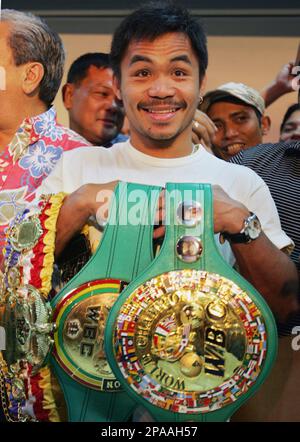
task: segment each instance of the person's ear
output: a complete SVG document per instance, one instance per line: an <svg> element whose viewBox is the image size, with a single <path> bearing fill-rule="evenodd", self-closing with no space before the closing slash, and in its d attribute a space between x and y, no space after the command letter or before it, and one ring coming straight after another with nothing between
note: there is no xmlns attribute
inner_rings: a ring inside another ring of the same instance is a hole
<svg viewBox="0 0 300 442"><path fill-rule="evenodd" d="M115 74L113 77L113 91L116 96L118 100L122 101L122 97L120 84L120 80Z"/></svg>
<svg viewBox="0 0 300 442"><path fill-rule="evenodd" d="M42 64L38 62L31 62L25 64L23 69L22 82L22 86L23 92L27 95L31 95L37 92L45 73L44 68Z"/></svg>
<svg viewBox="0 0 300 442"><path fill-rule="evenodd" d="M263 116L261 122L262 131L262 135L264 136L268 134L271 126L271 120L269 116Z"/></svg>
<svg viewBox="0 0 300 442"><path fill-rule="evenodd" d="M73 104L74 85L75 84L67 83L63 86L62 91L62 97L64 105L64 107L68 110L72 108Z"/></svg>

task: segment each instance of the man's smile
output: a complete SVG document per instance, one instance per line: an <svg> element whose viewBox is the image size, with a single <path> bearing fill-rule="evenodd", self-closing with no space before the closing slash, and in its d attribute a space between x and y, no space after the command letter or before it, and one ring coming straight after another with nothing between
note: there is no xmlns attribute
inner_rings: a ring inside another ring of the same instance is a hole
<svg viewBox="0 0 300 442"><path fill-rule="evenodd" d="M241 142L236 142L227 145L221 148L224 150L229 154L232 155L234 155L238 153L246 147L246 144Z"/></svg>
<svg viewBox="0 0 300 442"><path fill-rule="evenodd" d="M155 121L166 121L173 118L179 110L184 109L182 108L187 107L182 103L169 103L151 104L142 103L138 105L139 110L141 110L147 113L150 118L151 119Z"/></svg>

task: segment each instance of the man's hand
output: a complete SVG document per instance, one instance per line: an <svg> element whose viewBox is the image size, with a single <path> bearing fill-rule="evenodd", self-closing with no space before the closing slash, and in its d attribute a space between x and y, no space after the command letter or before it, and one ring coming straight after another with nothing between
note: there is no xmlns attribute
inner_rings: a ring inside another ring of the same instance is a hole
<svg viewBox="0 0 300 442"><path fill-rule="evenodd" d="M199 110L196 110L193 123L192 130L193 128L192 135L192 140L194 144L202 144L206 146L204 147L210 148L212 143L212 139L217 131L216 127L210 118L203 112Z"/></svg>
<svg viewBox="0 0 300 442"><path fill-rule="evenodd" d="M274 80L277 86L278 90L279 91L283 94L291 92L294 90L292 84L292 82L295 77L295 76L292 72L294 67L294 63L292 62L288 62L290 63L285 64L281 69Z"/></svg>
<svg viewBox="0 0 300 442"><path fill-rule="evenodd" d="M108 216L107 208L114 190L118 182L114 181L103 184L87 184L82 186L76 191L66 197L60 211L57 222L57 228L55 248L55 255L58 256L73 236L81 230L91 216L97 217L97 213L100 211L100 215L102 219ZM101 211L102 206L105 209Z"/></svg>
<svg viewBox="0 0 300 442"><path fill-rule="evenodd" d="M219 233L225 231L229 233L239 233L242 229L244 219L248 217L250 213L246 207L238 201L231 198L229 196L219 185L212 186L213 192L214 216L214 232ZM160 195L155 221L156 225L162 224L155 228L154 233L154 238L158 238L163 236L165 232L164 222L165 218L165 191L162 191Z"/></svg>
<svg viewBox="0 0 300 442"><path fill-rule="evenodd" d="M212 186L213 190L214 224L214 232L216 233L227 232L233 234L238 233L242 230L244 221L250 214L249 210L241 203L238 201L233 199L224 191L222 187L218 185Z"/></svg>
<svg viewBox="0 0 300 442"><path fill-rule="evenodd" d="M282 67L278 73L273 81L260 92L265 101L266 108L267 107L272 104L272 103L283 95L290 92L294 91L292 83L295 78L295 74L292 73L293 69L295 66L293 62L289 62Z"/></svg>

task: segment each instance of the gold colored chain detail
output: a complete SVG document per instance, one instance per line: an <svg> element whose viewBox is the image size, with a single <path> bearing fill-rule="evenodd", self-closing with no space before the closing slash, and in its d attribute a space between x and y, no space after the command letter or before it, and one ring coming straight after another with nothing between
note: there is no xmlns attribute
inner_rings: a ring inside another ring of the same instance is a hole
<svg viewBox="0 0 300 442"><path fill-rule="evenodd" d="M17 417L14 417L10 414L8 406L8 400L6 392L6 387L5 374L2 368L3 367L3 363L1 353L0 356L0 403L2 407L3 412L7 421L10 422L28 422L37 421L36 419L28 415L24 415L22 412L20 404L18 402L17 409Z"/></svg>
<svg viewBox="0 0 300 442"><path fill-rule="evenodd" d="M17 418L13 418L10 414L8 408L8 401L6 393L5 376L1 366L3 364L0 360L0 397L2 409L6 419L9 422L17 422L20 420ZM20 408L18 405L18 418L20 415Z"/></svg>

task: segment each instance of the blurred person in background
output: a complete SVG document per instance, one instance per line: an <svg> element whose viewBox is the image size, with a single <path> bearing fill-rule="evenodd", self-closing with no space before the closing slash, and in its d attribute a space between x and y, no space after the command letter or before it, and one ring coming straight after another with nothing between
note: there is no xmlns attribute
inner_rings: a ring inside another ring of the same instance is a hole
<svg viewBox="0 0 300 442"><path fill-rule="evenodd" d="M280 128L280 141L285 142L300 141L300 107L299 102L290 106L287 110L283 118Z"/></svg>
<svg viewBox="0 0 300 442"><path fill-rule="evenodd" d="M87 53L82 55L73 62L68 73L67 82L62 89L62 94L64 105L68 112L69 116L69 124L70 128L82 136L92 144L98 146L110 147L114 143L125 141L126 137L120 133L123 125L124 115L122 104L116 97L112 88L113 73L110 64L109 54L103 53Z"/></svg>

